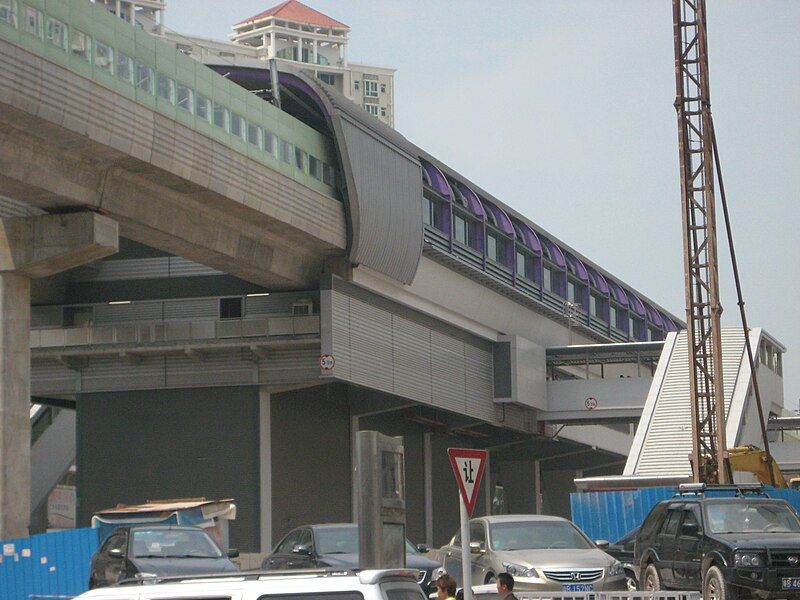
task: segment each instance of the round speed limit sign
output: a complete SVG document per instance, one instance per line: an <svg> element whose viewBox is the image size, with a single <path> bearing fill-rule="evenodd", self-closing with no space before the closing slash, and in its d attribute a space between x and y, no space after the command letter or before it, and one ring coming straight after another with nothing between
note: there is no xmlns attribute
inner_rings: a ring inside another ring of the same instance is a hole
<svg viewBox="0 0 800 600"><path fill-rule="evenodd" d="M592 396L589 397L585 399L585 408L588 410L593 410L597 408L598 404L598 402L596 398Z"/></svg>
<svg viewBox="0 0 800 600"><path fill-rule="evenodd" d="M333 355L329 354L324 354L320 356L319 363L321 370L327 372L332 371L335 365L335 360Z"/></svg>

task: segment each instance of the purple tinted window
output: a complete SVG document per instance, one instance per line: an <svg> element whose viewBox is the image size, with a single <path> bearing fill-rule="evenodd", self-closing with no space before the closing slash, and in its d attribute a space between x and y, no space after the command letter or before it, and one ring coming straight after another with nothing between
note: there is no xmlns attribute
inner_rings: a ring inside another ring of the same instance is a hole
<svg viewBox="0 0 800 600"><path fill-rule="evenodd" d="M422 166L428 176L432 187L439 193L446 198L451 199L451 193L450 188L444 175L438 168L424 160L421 161Z"/></svg>

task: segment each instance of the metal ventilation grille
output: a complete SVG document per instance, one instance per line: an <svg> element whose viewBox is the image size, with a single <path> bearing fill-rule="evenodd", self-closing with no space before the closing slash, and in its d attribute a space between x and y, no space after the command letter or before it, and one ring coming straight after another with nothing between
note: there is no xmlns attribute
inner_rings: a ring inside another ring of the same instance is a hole
<svg viewBox="0 0 800 600"><path fill-rule="evenodd" d="M646 427L646 437L637 461L635 475L662 475L691 476L691 468L688 457L692 450L691 415L689 381L689 362L686 331L681 331L678 336L662 382L654 381L653 385L660 385L655 408L649 423L640 422L640 427ZM744 349L744 335L740 329L722 329L724 396L726 417L729 410L734 388L740 371Z"/></svg>
<svg viewBox="0 0 800 600"><path fill-rule="evenodd" d="M570 570L544 570L543 572L546 578L554 581L563 582L592 582L600 579L603 575L603 569L595 569L587 570L574 569Z"/></svg>

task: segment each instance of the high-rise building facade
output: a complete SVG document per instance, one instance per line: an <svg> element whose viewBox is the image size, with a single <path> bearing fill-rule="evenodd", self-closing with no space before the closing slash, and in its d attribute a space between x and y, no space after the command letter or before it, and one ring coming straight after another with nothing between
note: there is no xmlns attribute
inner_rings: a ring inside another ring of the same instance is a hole
<svg viewBox="0 0 800 600"><path fill-rule="evenodd" d="M362 107L367 112L390 126L394 127L394 68L351 62L348 57L348 46L350 27L296 0L288 0L235 24L229 42L174 32L165 27L166 0L94 0L127 20L169 40L181 51L207 64L229 64L233 66L265 66L264 62L271 59L289 63L310 73Z"/></svg>

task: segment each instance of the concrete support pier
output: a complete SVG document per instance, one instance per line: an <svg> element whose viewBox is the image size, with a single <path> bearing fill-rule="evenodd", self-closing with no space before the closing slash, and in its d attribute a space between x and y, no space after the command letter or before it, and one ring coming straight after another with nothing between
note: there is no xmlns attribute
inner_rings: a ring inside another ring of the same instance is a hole
<svg viewBox="0 0 800 600"><path fill-rule="evenodd" d="M0 220L0 539L28 536L30 509L30 278L48 276L116 253L118 249L118 227L116 222L95 213L75 213Z"/></svg>

